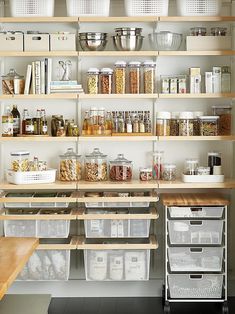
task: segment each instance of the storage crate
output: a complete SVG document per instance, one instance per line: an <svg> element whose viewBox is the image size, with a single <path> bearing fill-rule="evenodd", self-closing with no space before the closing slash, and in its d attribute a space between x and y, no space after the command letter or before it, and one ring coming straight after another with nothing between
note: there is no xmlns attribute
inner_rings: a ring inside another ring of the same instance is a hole
<svg viewBox="0 0 235 314"><path fill-rule="evenodd" d="M170 267L171 272L221 272L222 270L223 252L223 248L218 247L210 248L209 247L203 248L183 248L169 247L168 250L168 256Z"/></svg>
<svg viewBox="0 0 235 314"><path fill-rule="evenodd" d="M85 250L84 253L85 264L86 280L91 281L144 281L149 280L150 252L150 250L106 250L102 251L94 250Z"/></svg>
<svg viewBox="0 0 235 314"><path fill-rule="evenodd" d="M86 208L134 208L139 207L144 208L149 207L150 202L86 202L85 205Z"/></svg>
<svg viewBox="0 0 235 314"><path fill-rule="evenodd" d="M222 218L224 210L224 207L218 207L214 206L208 207L198 207L194 206L196 207L170 207L168 208L169 214L171 218L216 218L214 219Z"/></svg>
<svg viewBox="0 0 235 314"><path fill-rule="evenodd" d="M177 0L177 11L179 16L219 16L221 12L222 4L222 0Z"/></svg>
<svg viewBox="0 0 235 314"><path fill-rule="evenodd" d="M28 262L16 280L37 281L66 281L69 279L70 267L70 250L36 250L30 258Z"/></svg>
<svg viewBox="0 0 235 314"><path fill-rule="evenodd" d="M6 176L9 183L18 185L23 184L37 184L50 183L54 183L56 179L56 171L58 170L52 169L45 171L40 171L20 172L15 172L10 170L6 171Z"/></svg>
<svg viewBox="0 0 235 314"><path fill-rule="evenodd" d="M70 16L109 16L110 6L110 0L66 0L67 10L67 15Z"/></svg>
<svg viewBox="0 0 235 314"><path fill-rule="evenodd" d="M52 17L54 14L54 0L9 0L10 2L10 13L12 17L33 17L37 16Z"/></svg>
<svg viewBox="0 0 235 314"><path fill-rule="evenodd" d="M50 47L49 34L25 34L24 37L24 50L27 51L49 51Z"/></svg>
<svg viewBox="0 0 235 314"><path fill-rule="evenodd" d="M5 220L4 223L4 233L5 237L35 237L36 235L36 221L34 220Z"/></svg>
<svg viewBox="0 0 235 314"><path fill-rule="evenodd" d="M76 35L74 34L70 34L67 33L63 34L50 34L50 50L53 51L76 51Z"/></svg>
<svg viewBox="0 0 235 314"><path fill-rule="evenodd" d="M15 34L7 33L8 34L1 33L0 36L0 51L23 51L24 47L23 45L24 43L24 35L20 33Z"/></svg>
<svg viewBox="0 0 235 314"><path fill-rule="evenodd" d="M222 241L223 221L214 220L195 221L181 220L179 221L168 221L168 229L169 233L170 243L174 245L184 244L193 245L221 245Z"/></svg>
<svg viewBox="0 0 235 314"><path fill-rule="evenodd" d="M167 16L168 14L169 4L169 0L125 0L125 7L126 15L129 16Z"/></svg>
<svg viewBox="0 0 235 314"><path fill-rule="evenodd" d="M170 297L173 299L218 299L222 297L223 275L168 275L168 281L170 293Z"/></svg>
<svg viewBox="0 0 235 314"><path fill-rule="evenodd" d="M186 39L186 50L189 51L206 51L225 50L231 50L232 48L232 37L230 36L187 36Z"/></svg>

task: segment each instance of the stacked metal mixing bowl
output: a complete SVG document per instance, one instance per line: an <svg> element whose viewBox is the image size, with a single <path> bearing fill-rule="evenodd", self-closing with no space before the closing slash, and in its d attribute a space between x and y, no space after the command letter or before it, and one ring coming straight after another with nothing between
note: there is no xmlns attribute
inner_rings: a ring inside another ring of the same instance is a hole
<svg viewBox="0 0 235 314"><path fill-rule="evenodd" d="M116 34L113 38L114 46L116 50L121 51L137 51L141 50L143 43L144 36L141 35L142 31L142 28L132 28L125 27L121 28L115 28L115 32Z"/></svg>
<svg viewBox="0 0 235 314"><path fill-rule="evenodd" d="M86 32L84 33L79 33L79 34L78 38L81 49L85 51L100 51L104 50L107 44L107 33L95 32Z"/></svg>

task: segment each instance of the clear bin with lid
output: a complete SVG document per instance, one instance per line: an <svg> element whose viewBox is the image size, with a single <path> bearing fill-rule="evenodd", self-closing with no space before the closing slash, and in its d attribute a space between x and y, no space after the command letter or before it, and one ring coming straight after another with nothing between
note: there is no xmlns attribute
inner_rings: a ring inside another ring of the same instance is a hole
<svg viewBox="0 0 235 314"><path fill-rule="evenodd" d="M88 94L98 94L99 92L99 69L97 68L90 68L87 72L87 90Z"/></svg>
<svg viewBox="0 0 235 314"><path fill-rule="evenodd" d="M24 89L25 83L24 76L21 75L17 73L14 69L10 69L9 73L7 75L3 75L2 78L2 93L5 94L24 94Z"/></svg>
<svg viewBox="0 0 235 314"><path fill-rule="evenodd" d="M150 60L146 60L148 61L143 62L143 70L144 88L144 93L147 94L153 94L155 90L156 78L156 63Z"/></svg>
<svg viewBox="0 0 235 314"><path fill-rule="evenodd" d="M164 164L163 166L163 170L162 179L166 181L174 181L176 180L177 170L176 165L174 164Z"/></svg>
<svg viewBox="0 0 235 314"><path fill-rule="evenodd" d="M115 160L111 161L110 162L110 172L109 170L110 180L113 181L131 181L132 177L132 161L127 160L124 156L124 154L118 154L117 158Z"/></svg>
<svg viewBox="0 0 235 314"><path fill-rule="evenodd" d="M185 163L185 167L184 174L187 175L197 175L198 173L199 160L197 159L186 159Z"/></svg>
<svg viewBox="0 0 235 314"><path fill-rule="evenodd" d="M194 120L194 116L193 112L181 112L179 118L179 136L193 136L194 134L194 126L193 122Z"/></svg>
<svg viewBox="0 0 235 314"><path fill-rule="evenodd" d="M218 135L222 136L227 135L231 135L232 131L232 107L229 105L221 105L219 106L212 106L212 114L215 116L219 116L218 131Z"/></svg>
<svg viewBox="0 0 235 314"><path fill-rule="evenodd" d="M29 159L30 153L27 151L17 151L15 152L11 152L11 170L15 172L24 172L29 171Z"/></svg>
<svg viewBox="0 0 235 314"><path fill-rule="evenodd" d="M68 182L81 180L82 174L82 167L81 156L76 154L73 150L73 148L68 148L66 153L62 155L60 155L60 166L59 179L62 181L68 181Z"/></svg>
<svg viewBox="0 0 235 314"><path fill-rule="evenodd" d="M140 92L140 74L141 62L136 61L132 61L131 63L130 61L128 65L129 69L129 92L132 94L139 94Z"/></svg>
<svg viewBox="0 0 235 314"><path fill-rule="evenodd" d="M171 113L169 112L159 112L157 113L156 128L156 135L159 136L170 136L170 127Z"/></svg>
<svg viewBox="0 0 235 314"><path fill-rule="evenodd" d="M193 135L196 136L200 136L200 124L199 117L204 115L204 113L200 111L196 111L198 112L194 112L193 128Z"/></svg>
<svg viewBox="0 0 235 314"><path fill-rule="evenodd" d="M100 74L100 93L103 94L111 94L112 92L112 88L113 74L113 70L110 68L102 68Z"/></svg>
<svg viewBox="0 0 235 314"><path fill-rule="evenodd" d="M126 90L126 69L127 65L125 61L117 61L115 64L114 77L114 81L115 83L114 88L114 92L117 94L125 94Z"/></svg>
<svg viewBox="0 0 235 314"><path fill-rule="evenodd" d="M200 118L199 116L200 126L200 135L203 136L217 136L218 134L218 130L219 116L201 116Z"/></svg>
<svg viewBox="0 0 235 314"><path fill-rule="evenodd" d="M106 181L108 180L108 170L107 159L107 155L102 154L98 148L95 148L93 152L90 154L86 155L85 164L85 181L93 182Z"/></svg>

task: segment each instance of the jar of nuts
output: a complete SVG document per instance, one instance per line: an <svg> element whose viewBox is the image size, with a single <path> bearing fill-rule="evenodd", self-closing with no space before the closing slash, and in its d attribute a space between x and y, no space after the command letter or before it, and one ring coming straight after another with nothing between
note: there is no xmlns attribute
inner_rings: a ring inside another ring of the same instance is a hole
<svg viewBox="0 0 235 314"><path fill-rule="evenodd" d="M115 91L113 91L117 94L125 94L126 88L126 62L124 61L118 61L115 63L114 78L115 83L114 87Z"/></svg>
<svg viewBox="0 0 235 314"><path fill-rule="evenodd" d="M25 172L29 171L29 157L30 153L27 151L18 151L16 152L12 152L11 155L11 170L17 172Z"/></svg>
<svg viewBox="0 0 235 314"><path fill-rule="evenodd" d="M111 161L110 162L110 180L113 181L131 181L132 177L132 162L128 160L124 157L124 154L118 154L117 158L115 160Z"/></svg>
<svg viewBox="0 0 235 314"><path fill-rule="evenodd" d="M148 61L143 62L143 66L144 84L144 93L147 94L153 94L155 89L156 68L156 63L150 60Z"/></svg>
<svg viewBox="0 0 235 314"><path fill-rule="evenodd" d="M87 73L87 93L90 94L98 94L99 92L99 69L97 68L90 68Z"/></svg>
<svg viewBox="0 0 235 314"><path fill-rule="evenodd" d="M85 166L85 181L93 182L106 181L108 180L108 172L107 159L107 155L102 154L98 148L95 148L93 152L90 154L86 155Z"/></svg>
<svg viewBox="0 0 235 314"><path fill-rule="evenodd" d="M63 155L60 155L60 164L59 179L62 181L68 181L68 182L81 180L82 174L82 169L81 156L76 154L73 150L73 148L68 148L67 152Z"/></svg>
<svg viewBox="0 0 235 314"><path fill-rule="evenodd" d="M140 92L140 71L141 63L137 61L132 61L134 62L129 62L128 66L129 68L129 92L132 94L139 94Z"/></svg>
<svg viewBox="0 0 235 314"><path fill-rule="evenodd" d="M112 88L113 74L113 70L109 68L102 68L100 74L100 93L103 94L111 94L112 92Z"/></svg>

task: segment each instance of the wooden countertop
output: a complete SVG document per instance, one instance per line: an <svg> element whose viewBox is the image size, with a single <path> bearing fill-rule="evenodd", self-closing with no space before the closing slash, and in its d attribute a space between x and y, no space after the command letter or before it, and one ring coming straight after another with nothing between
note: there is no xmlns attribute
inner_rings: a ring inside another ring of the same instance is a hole
<svg viewBox="0 0 235 314"><path fill-rule="evenodd" d="M0 237L0 301L7 290L14 281L25 265L30 257L33 253L39 244L39 240L35 238L8 238Z"/></svg>
<svg viewBox="0 0 235 314"><path fill-rule="evenodd" d="M219 205L226 206L224 205L229 205L229 201L223 196L221 195L216 193L212 194L202 193L204 194L194 194L191 193L187 194L163 194L161 197L162 202L164 206L204 206Z"/></svg>

